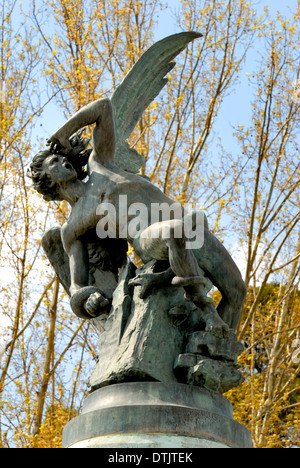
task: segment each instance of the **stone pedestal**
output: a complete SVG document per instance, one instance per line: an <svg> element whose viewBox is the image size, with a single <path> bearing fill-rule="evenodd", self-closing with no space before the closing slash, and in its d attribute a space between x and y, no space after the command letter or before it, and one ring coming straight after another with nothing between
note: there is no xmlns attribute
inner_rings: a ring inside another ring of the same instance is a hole
<svg viewBox="0 0 300 468"><path fill-rule="evenodd" d="M68 423L63 432L63 448L251 448L252 443L249 431L233 419L231 403L222 395L203 388L177 383L143 382L133 382L112 385L96 390L87 397L83 409L82 414Z"/></svg>
<svg viewBox="0 0 300 468"><path fill-rule="evenodd" d="M222 394L241 383L242 375L237 364L237 357L243 349L232 330L227 336L216 336L216 330L207 330L202 318L202 310L186 300L183 287L173 287L164 265L152 262L138 269L130 263L120 272L118 286L113 295L112 307L99 339L99 360L89 380L90 393L85 402L82 414L66 425L63 435L63 447L80 448L250 448L252 444L250 433L233 419L232 405Z"/></svg>

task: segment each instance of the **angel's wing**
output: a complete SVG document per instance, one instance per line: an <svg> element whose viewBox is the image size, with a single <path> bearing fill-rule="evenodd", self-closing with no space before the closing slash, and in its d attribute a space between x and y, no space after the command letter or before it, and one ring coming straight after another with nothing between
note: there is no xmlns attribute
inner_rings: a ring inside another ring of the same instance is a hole
<svg viewBox="0 0 300 468"><path fill-rule="evenodd" d="M106 298L111 299L114 291L117 286L117 275L118 269L122 267L127 261L127 254L128 246L126 241L115 239L97 239L97 243L92 241L87 244L89 257L89 285L96 286L104 292ZM70 297L70 286L71 282L70 273L69 258L64 249L61 238L61 227L53 227L46 232L42 239L42 246L62 285Z"/></svg>
<svg viewBox="0 0 300 468"><path fill-rule="evenodd" d="M61 228L57 227L53 227L47 231L44 235L42 239L42 247L46 254L58 277L60 282L63 286L68 295L70 296L70 290L69 290L71 281L70 276L69 259L67 254L64 249L61 238Z"/></svg>
<svg viewBox="0 0 300 468"><path fill-rule="evenodd" d="M193 40L202 36L200 33L190 31L177 34L167 37L156 43L146 51L129 72L121 83L116 89L111 98L114 111L117 135L115 163L121 168L130 172L137 173L144 162L144 158L137 151L130 147L126 140L130 136L142 114L167 83L168 79L164 77L171 71L175 64L172 60Z"/></svg>

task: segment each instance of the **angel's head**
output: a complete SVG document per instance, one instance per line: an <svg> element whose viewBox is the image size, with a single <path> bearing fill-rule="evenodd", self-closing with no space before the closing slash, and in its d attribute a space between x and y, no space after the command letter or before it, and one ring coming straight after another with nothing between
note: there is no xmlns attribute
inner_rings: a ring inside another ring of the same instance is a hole
<svg viewBox="0 0 300 468"><path fill-rule="evenodd" d="M29 172L28 170L28 175L32 180L35 190L43 195L44 199L48 201L58 200L62 200L59 189L61 183L65 183L72 180L77 179L78 176L76 171L66 157L59 154L54 154L47 149L36 154L31 162Z"/></svg>
<svg viewBox="0 0 300 468"><path fill-rule="evenodd" d="M83 168L87 163L91 150L84 151L89 141L81 138L81 132L70 140L72 148L71 152L64 156L62 150L57 145L54 151L46 150L41 151L34 156L27 174L31 179L34 187L37 192L41 193L46 201L61 200L64 198L61 194L60 186L77 179L82 180L88 175Z"/></svg>

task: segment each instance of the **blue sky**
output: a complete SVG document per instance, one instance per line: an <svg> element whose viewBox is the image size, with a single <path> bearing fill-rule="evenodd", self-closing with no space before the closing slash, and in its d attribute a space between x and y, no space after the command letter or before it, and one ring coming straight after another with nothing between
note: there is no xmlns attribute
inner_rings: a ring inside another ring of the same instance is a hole
<svg viewBox="0 0 300 468"><path fill-rule="evenodd" d="M239 85L224 102L220 111L218 122L221 123L222 133L221 137L225 147L234 143L232 135L232 126L240 124L244 125L248 123L251 107L251 100L252 94L248 84L246 72L251 73L256 67L256 53L255 49L248 54L248 59L241 74ZM155 40L159 40L169 35L180 32L175 17L176 12L179 8L180 0L169 0L169 7L161 12L159 16L155 36ZM291 15L290 11L296 11L297 5L297 0L254 0L252 6L256 8L258 15L262 15L265 5L269 8L271 16L275 16L277 11L288 17ZM46 132L45 138L48 138L65 120L62 111L56 109L55 103L48 105L40 121L43 127L37 126L41 134Z"/></svg>

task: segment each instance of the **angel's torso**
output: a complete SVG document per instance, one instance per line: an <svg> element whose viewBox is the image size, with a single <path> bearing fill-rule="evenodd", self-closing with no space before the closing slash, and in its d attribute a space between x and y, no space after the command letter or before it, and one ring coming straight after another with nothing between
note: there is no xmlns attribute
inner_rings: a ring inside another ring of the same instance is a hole
<svg viewBox="0 0 300 468"><path fill-rule="evenodd" d="M126 239L130 242L134 241L129 231L124 228L124 222L128 224L138 215L142 223L144 229L153 223L153 205L155 211L157 204L166 204L170 206L175 204L174 200L168 197L160 190L143 177L122 170L113 164L105 166L95 161L90 166L90 177L86 184L86 192L85 196L80 198L74 206L64 229L65 235L77 239L84 235L88 231L99 226L99 222L102 217L107 216L107 209L112 215L110 218L110 227L115 223L115 232L117 238L124 237L124 231L126 234ZM182 215L179 209L178 214L178 218ZM138 211L137 203L141 204Z"/></svg>

